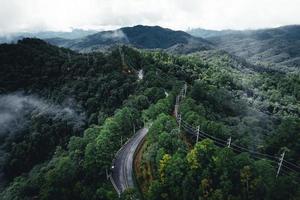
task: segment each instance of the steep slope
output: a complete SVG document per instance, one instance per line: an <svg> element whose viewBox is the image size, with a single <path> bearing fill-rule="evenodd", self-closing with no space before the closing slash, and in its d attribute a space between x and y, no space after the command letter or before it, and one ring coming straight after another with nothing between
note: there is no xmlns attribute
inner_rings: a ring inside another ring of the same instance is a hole
<svg viewBox="0 0 300 200"><path fill-rule="evenodd" d="M136 73L128 73L127 69L122 65L118 49L105 56L101 53L86 55L79 54L66 49L62 49L48 44L42 40L34 39L24 39L15 44L0 44L0 153L0 191L2 183L29 171L35 166L51 158L58 145L65 148L71 136L83 135L83 130L90 124L102 123L107 116L112 114L135 89L138 79Z"/></svg>
<svg viewBox="0 0 300 200"><path fill-rule="evenodd" d="M207 41L203 39L194 37L182 31L174 31L170 29L166 29L158 26L145 26L140 25L132 27L127 27L112 31L106 31L97 33L86 37L81 39L73 40L67 40L55 38L47 40L49 43L60 46L70 48L74 50L85 52L87 51L102 50L107 49L117 44L125 44L133 46L138 48L149 49L170 49L170 51L179 50L176 46L180 45L180 52L186 53L191 51L207 49L211 49L211 44Z"/></svg>
<svg viewBox="0 0 300 200"><path fill-rule="evenodd" d="M300 69L300 26L295 25L293 26L288 26L271 29L267 29L252 31L247 31L207 38L210 41L222 49L237 56L244 58L253 64L257 64L285 71L292 71Z"/></svg>

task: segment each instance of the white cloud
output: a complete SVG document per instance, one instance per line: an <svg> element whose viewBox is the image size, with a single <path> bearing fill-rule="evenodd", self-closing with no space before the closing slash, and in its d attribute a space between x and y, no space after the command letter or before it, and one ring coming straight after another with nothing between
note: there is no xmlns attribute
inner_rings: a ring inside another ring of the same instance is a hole
<svg viewBox="0 0 300 200"><path fill-rule="evenodd" d="M62 30L67 30L72 27L81 28L102 28L106 29L139 24L159 25L176 29L185 29L189 27L200 27L214 29L224 29L231 28L235 29L256 28L270 27L300 23L300 1L298 0L197 0L0 0L0 33L8 33L18 31Z"/></svg>

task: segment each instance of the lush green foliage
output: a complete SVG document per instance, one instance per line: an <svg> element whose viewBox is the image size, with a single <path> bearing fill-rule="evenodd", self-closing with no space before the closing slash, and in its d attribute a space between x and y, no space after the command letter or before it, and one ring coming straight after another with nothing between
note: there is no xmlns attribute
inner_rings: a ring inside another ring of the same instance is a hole
<svg viewBox="0 0 300 200"><path fill-rule="evenodd" d="M191 86L188 91L188 96L180 103L180 110L183 118L186 122L195 127L199 125L201 130L213 136L226 141L231 136L234 143L240 145L250 150L279 157L283 150L287 150L285 160L299 165L299 109L298 90L294 89L298 87L299 81L299 74L294 73L286 74L279 74L269 71L258 71L254 68L245 66L225 54L221 55L205 56L204 58L207 63L198 67L189 65L189 62L197 63L199 54L193 54L183 68L191 74L185 79ZM284 167L280 176L276 179L276 173L278 160L261 159L257 156L228 148L220 148L218 143L214 144L211 140L206 139L190 147L190 144L194 144L195 139L182 135L171 117L161 115L157 117L149 131L147 147L143 157L143 167L145 171L149 165L152 169L144 172L143 179L149 179L149 187L146 197L150 199L293 199L299 198L299 173L292 173L299 170L289 165L293 169L291 171ZM285 82L290 83L287 87L283 86Z"/></svg>
<svg viewBox="0 0 300 200"><path fill-rule="evenodd" d="M299 89L300 77L298 73L281 74L266 70L259 70L224 54L195 54L188 56L172 56L165 53L139 51L126 47L115 49L106 54L100 53L80 54L64 49L53 47L39 40L25 39L16 45L0 45L0 90L2 95L21 90L27 95L32 94L42 96L47 103L63 105L71 98L73 103L69 105L75 112L87 117L82 124L75 129L69 118L54 118L46 113L34 111L27 113L29 122L26 127L14 134L1 135L1 149L5 154L5 162L1 163L5 181L0 195L5 199L116 199L117 195L106 177L106 170L109 170L115 154L121 146L121 138L126 139L145 124L152 124L149 130L141 167L145 172L142 178L149 181L149 188L144 196L148 199L299 199L299 186L296 181L298 174L281 174L275 181L276 167L270 161L256 158L249 154L237 152L227 148L221 148L207 139L194 144L195 138L188 137L180 130L172 114L175 98L185 81L189 86L187 96L180 104L180 110L185 121L194 126L200 126L202 131L224 140L231 136L233 142L258 152L278 156L286 149L286 160L300 166L299 153L299 115L300 111L299 98ZM121 199L137 199L136 192L130 189L122 195ZM143 70L143 79L138 79L137 72Z"/></svg>
<svg viewBox="0 0 300 200"><path fill-rule="evenodd" d="M24 94L32 94L43 96L48 103L64 104L66 99L72 98L72 106L76 112L83 112L87 120L76 130L67 119L61 118L57 119L47 115L47 112L33 110L27 113L30 123L17 133L1 135L2 150L6 152L5 161L2 166L6 182L2 182L6 186L1 195L6 199L30 199L34 198L45 199L115 199L116 195L109 181L106 180L106 170L109 170L116 151L121 147L121 136L123 141L131 136L133 132L142 126L142 111L149 107L160 107L166 103L170 106L166 111L170 113L173 100L173 86L180 85L174 75L167 85L164 78L168 76L166 71L157 73L155 65L156 61L134 50L124 47L122 48L126 61L131 63L131 66L123 62L118 49L106 55L99 53L84 55L51 46L39 40L25 39L14 45L1 45L1 59L1 90L3 95L22 89ZM139 68L144 70L143 80L139 80L136 72ZM166 96L167 91L169 96L168 100L162 100L155 106L156 102ZM82 129L88 127L83 134ZM152 113L152 108L147 113ZM154 112L155 116L160 113Z"/></svg>

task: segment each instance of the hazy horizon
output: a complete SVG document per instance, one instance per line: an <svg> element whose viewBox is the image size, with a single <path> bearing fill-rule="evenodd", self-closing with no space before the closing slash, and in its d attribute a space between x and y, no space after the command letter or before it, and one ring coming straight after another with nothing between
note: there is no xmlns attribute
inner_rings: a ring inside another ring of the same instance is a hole
<svg viewBox="0 0 300 200"><path fill-rule="evenodd" d="M67 30L45 30L27 31L23 31L13 32L5 34L1 34L0 32L0 37L9 37L7 38L13 37L17 35L28 34L34 34L51 32L56 33L54 32L60 33L58 32L65 33L71 33L74 31L84 31L89 32L87 31L94 32L109 31L113 31L121 28L128 27L132 27L140 25L145 26L158 26L160 25L135 24L137 25L125 26L117 27L109 29L96 29L90 28L86 29L82 28L76 28L72 27ZM175 29L169 28L169 29L175 30L178 31L187 31L187 32L192 30L199 29L211 31L251 31L267 29L278 28L288 26L300 26L300 24L288 24L288 25L269 27L256 28L240 29L219 29L221 30L213 29L208 29L201 27L196 27L192 28L188 27L187 29L180 30L182 29ZM159 26L161 27L164 28L168 28L168 27Z"/></svg>
<svg viewBox="0 0 300 200"><path fill-rule="evenodd" d="M271 28L288 25L300 24L300 13L298 9L300 6L300 2L296 0L290 0L288 4L283 0L272 1L270 0L227 0L221 2L217 0L188 0L184 1L178 0L167 0L163 1L153 0L112 0L108 2L104 0L44 0L0 0L0 35L5 35L17 32L69 31L72 29L97 30L109 30L142 24L151 26L156 25L177 30L186 30L190 28L200 28L214 30L241 30Z"/></svg>

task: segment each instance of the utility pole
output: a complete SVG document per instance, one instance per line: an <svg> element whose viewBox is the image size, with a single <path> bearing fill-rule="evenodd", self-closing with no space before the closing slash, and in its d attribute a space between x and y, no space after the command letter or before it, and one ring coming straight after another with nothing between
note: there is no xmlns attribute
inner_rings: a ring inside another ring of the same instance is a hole
<svg viewBox="0 0 300 200"><path fill-rule="evenodd" d="M176 101L175 105L178 105L179 103L179 96L176 96Z"/></svg>
<svg viewBox="0 0 300 200"><path fill-rule="evenodd" d="M187 83L185 83L184 88L184 98L186 96L187 90Z"/></svg>
<svg viewBox="0 0 300 200"><path fill-rule="evenodd" d="M285 150L281 155L281 159L280 157L278 165L279 165L277 172L276 177L277 178L280 172L284 158L285 154Z"/></svg>
<svg viewBox="0 0 300 200"><path fill-rule="evenodd" d="M199 139L200 127L201 126L197 126L197 134L196 143L198 143Z"/></svg>
<svg viewBox="0 0 300 200"><path fill-rule="evenodd" d="M178 114L179 102L179 96L176 96L176 101L174 111L175 109L175 116L177 119Z"/></svg>
<svg viewBox="0 0 300 200"><path fill-rule="evenodd" d="M178 104L176 104L175 107L175 116L177 119L178 115Z"/></svg>
<svg viewBox="0 0 300 200"><path fill-rule="evenodd" d="M230 136L227 142L227 147L230 148L231 144L231 138Z"/></svg>
<svg viewBox="0 0 300 200"><path fill-rule="evenodd" d="M181 114L179 114L178 117L179 130L181 130L181 123L182 117L181 119Z"/></svg>
<svg viewBox="0 0 300 200"><path fill-rule="evenodd" d="M107 168L106 169L106 173L107 181L109 178L109 174Z"/></svg>

